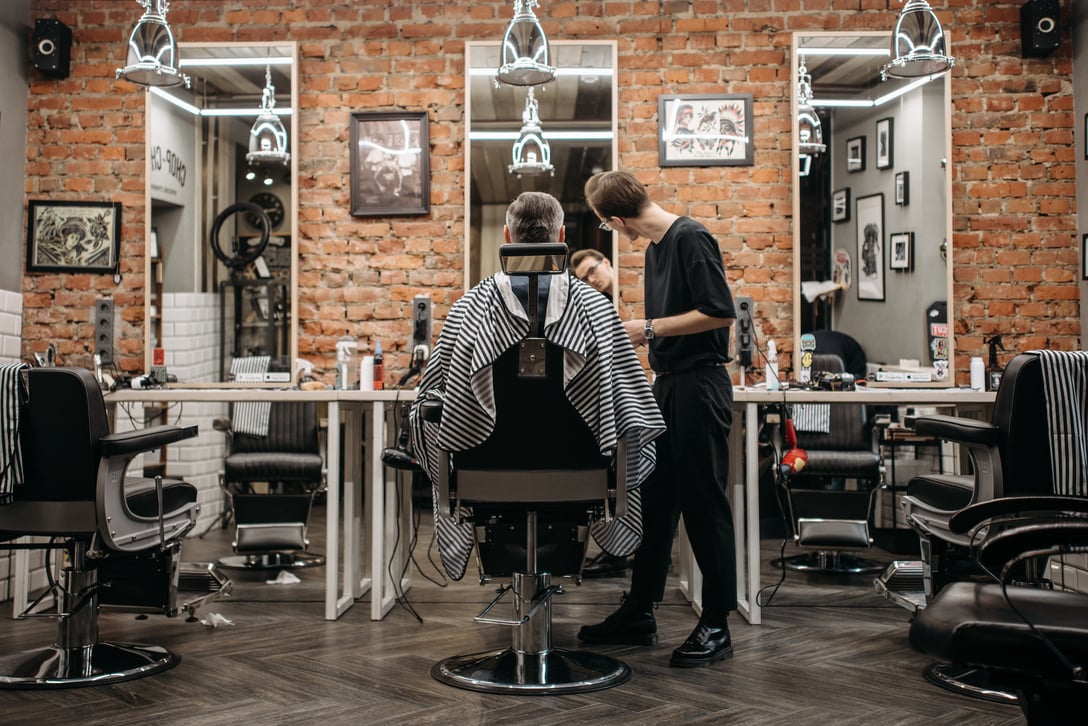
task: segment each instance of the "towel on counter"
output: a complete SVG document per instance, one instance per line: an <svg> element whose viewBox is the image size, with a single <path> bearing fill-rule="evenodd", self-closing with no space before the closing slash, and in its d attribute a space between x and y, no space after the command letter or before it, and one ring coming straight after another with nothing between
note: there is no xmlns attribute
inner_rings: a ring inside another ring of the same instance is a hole
<svg viewBox="0 0 1088 726"><path fill-rule="evenodd" d="M233 408L231 426L234 432L263 437L268 435L271 403L269 400L259 402L237 402ZM234 358L231 364L231 373L235 381L252 382L256 379L255 373L259 375L262 383L271 361L271 356L250 356Z"/></svg>

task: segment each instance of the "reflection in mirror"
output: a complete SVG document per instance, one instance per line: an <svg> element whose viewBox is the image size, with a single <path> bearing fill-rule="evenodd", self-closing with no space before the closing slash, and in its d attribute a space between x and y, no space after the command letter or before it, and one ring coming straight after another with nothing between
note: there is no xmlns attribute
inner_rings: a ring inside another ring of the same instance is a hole
<svg viewBox="0 0 1088 726"><path fill-rule="evenodd" d="M802 57L811 79L811 102L821 122L826 152L805 155L794 138L794 351L800 350L800 335L830 329L854 337L865 351L871 373L881 368L879 379L893 385L945 386L953 383L954 342L950 324L952 292L951 245L950 94L948 75L880 82L880 67L890 59L888 33L795 33L793 74L794 118L798 108L798 64Z"/></svg>
<svg viewBox="0 0 1088 726"><path fill-rule="evenodd" d="M189 383L229 380L232 362L235 357L268 356L272 380L291 379L291 362L297 355L297 216L297 155L289 151L297 142L297 47L293 41L261 44L179 44L180 66L192 79L191 88L152 89L147 96L147 219L145 366L151 372L155 349L162 349L168 372ZM274 152L251 153L250 141L263 107L282 120L287 132L287 158ZM267 245L257 254L264 227L261 211L268 224Z"/></svg>
<svg viewBox="0 0 1088 726"><path fill-rule="evenodd" d="M583 184L593 173L616 168L616 88L615 84L616 42L551 41L552 63L557 67L556 80L530 88L497 83L495 76L501 62L499 42L470 42L466 44L467 127L466 162L470 170L466 194L465 289L500 269L499 254L507 206L523 191L545 191L559 199L565 212L566 242L572 251L589 248L599 250L615 263L613 234L599 229L599 222L583 200ZM518 175L510 171L531 88L541 128L551 150L552 173Z"/></svg>

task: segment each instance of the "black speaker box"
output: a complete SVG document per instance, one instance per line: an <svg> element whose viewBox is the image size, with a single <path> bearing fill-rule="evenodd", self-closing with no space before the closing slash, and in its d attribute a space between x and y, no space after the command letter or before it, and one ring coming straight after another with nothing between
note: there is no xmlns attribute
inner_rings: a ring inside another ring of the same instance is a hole
<svg viewBox="0 0 1088 726"><path fill-rule="evenodd" d="M96 300L95 313L95 333L94 352L99 356L102 364L109 364L113 363L114 341L114 301L110 298L100 298Z"/></svg>
<svg viewBox="0 0 1088 726"><path fill-rule="evenodd" d="M1059 0L1030 0L1021 7L1022 57L1040 57L1048 55L1058 48L1061 38L1059 6Z"/></svg>
<svg viewBox="0 0 1088 726"><path fill-rule="evenodd" d="M31 50L33 66L44 74L55 78L66 78L70 71L70 58L72 39L72 30L59 20L38 18L35 22Z"/></svg>

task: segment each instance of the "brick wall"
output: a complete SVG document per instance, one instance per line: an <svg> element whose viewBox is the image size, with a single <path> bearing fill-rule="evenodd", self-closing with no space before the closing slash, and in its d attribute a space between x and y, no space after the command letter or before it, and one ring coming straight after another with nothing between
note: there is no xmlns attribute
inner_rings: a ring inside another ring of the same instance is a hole
<svg viewBox="0 0 1088 726"><path fill-rule="evenodd" d="M331 383L335 339L346 333L358 339L405 339L409 334L407 311L414 294L429 293L439 322L461 291L463 250L464 40L499 39L512 13L510 0L355 0L267 0L258 6L241 0L184 0L172 3L168 18L179 41L300 41L300 139L292 142L300 158L300 354L318 363ZM901 5L897 0L590 0L544 1L540 13L550 38L619 40L619 165L638 174L670 210L703 219L721 241L730 280L737 291L754 297L767 334L787 343L791 337L790 31L891 29ZM993 331L1007 332L1019 347L1079 348L1078 244L1075 240L1074 124L1070 40L1048 59L1020 58L1019 1L985 3L934 0L957 60L952 79L956 368L965 384L968 357L985 354L982 338ZM140 11L135 3L106 0L33 0L31 17L57 16L74 29L72 76L56 82L32 73L27 152L27 197L118 200L124 207L120 286L109 276L57 274L25 276L23 357L56 338L66 360L89 359L91 306L96 295L113 295L120 314L119 355L124 369L141 369L143 356L144 94L113 76L124 61L124 42ZM425 109L430 113L432 213L426 218L357 219L348 215L348 119L352 110ZM661 168L657 164L656 98L660 93L725 91L754 93L754 167ZM641 244L621 243L621 283L633 292L640 288ZM621 315L640 315L639 294L626 295ZM387 366L405 367L395 352Z"/></svg>

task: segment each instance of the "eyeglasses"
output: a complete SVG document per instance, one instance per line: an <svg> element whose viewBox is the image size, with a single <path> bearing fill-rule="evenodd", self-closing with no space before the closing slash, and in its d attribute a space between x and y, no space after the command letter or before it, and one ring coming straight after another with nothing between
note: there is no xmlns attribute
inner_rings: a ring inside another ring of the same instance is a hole
<svg viewBox="0 0 1088 726"><path fill-rule="evenodd" d="M610 225L608 220L602 220L599 225L599 229L608 232L614 231Z"/></svg>
<svg viewBox="0 0 1088 726"><path fill-rule="evenodd" d="M602 261L598 261L587 269L584 276L580 279L587 280L595 275L596 272Z"/></svg>

